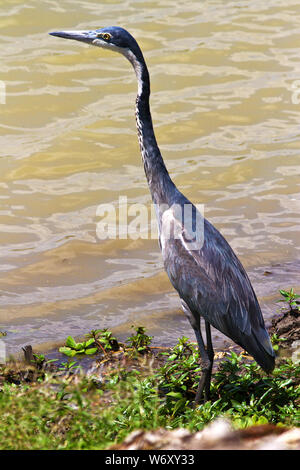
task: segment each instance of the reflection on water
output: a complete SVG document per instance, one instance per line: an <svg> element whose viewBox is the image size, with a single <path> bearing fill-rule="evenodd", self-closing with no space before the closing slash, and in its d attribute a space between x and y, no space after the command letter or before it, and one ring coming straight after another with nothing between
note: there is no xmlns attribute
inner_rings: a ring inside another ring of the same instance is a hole
<svg viewBox="0 0 300 470"><path fill-rule="evenodd" d="M299 105L292 98L300 78L299 40L300 6L296 0L270 1L266 4L256 1L198 0L153 2L108 0L100 2L84 0L79 4L67 0L23 3L19 0L3 0L0 6L2 53L0 78L6 85L6 104L1 104L0 146L0 256L0 327L8 331L6 342L10 346L63 340L68 334L80 335L92 328L107 327L126 337L133 322L147 326L159 344L174 343L180 334L192 335L191 330L179 308L179 301L164 272L156 240L96 240L96 211L100 202L118 204L119 196L128 196L128 203L142 202L150 205L150 196L140 160L134 114L136 80L130 65L121 57L85 45L48 36L48 31L60 29L84 29L117 24L130 30L140 42L150 69L152 88L151 107L158 141L172 178L192 201L205 204L205 214L224 234L248 270L268 321L275 311L278 288L300 287L298 234L300 206L299 187Z"/></svg>

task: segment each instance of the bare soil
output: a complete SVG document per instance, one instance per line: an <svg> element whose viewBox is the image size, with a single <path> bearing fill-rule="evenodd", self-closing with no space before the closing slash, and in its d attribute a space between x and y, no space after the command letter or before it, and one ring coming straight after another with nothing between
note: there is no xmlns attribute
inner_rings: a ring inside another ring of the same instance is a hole
<svg viewBox="0 0 300 470"><path fill-rule="evenodd" d="M279 343L281 348L291 348L296 341L300 341L300 312L297 310L290 310L279 317L272 320L272 325L270 329L270 335L276 334L280 338L286 340Z"/></svg>

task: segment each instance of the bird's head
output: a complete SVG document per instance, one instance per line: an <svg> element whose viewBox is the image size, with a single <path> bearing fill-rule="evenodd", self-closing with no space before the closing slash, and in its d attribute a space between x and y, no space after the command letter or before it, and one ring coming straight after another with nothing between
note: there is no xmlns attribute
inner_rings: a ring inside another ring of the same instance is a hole
<svg viewBox="0 0 300 470"><path fill-rule="evenodd" d="M120 27L111 26L99 29L87 31L58 31L49 33L50 35L75 40L120 53L124 55L134 65L134 61L143 62L143 55L134 37L126 30Z"/></svg>

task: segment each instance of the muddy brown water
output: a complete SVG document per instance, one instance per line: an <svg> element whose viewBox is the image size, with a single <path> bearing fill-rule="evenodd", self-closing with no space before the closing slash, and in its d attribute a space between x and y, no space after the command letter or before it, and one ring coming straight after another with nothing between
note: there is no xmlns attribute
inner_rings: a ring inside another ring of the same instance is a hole
<svg viewBox="0 0 300 470"><path fill-rule="evenodd" d="M111 328L121 340L129 336L131 324L143 324L159 345L174 344L180 335L194 336L180 309L179 300L164 272L157 241L149 239L99 240L96 233L98 205L106 203L118 204L119 196L128 197L128 204L139 202L150 206L151 201L141 163L135 127L134 108L136 80L130 65L121 57L85 45L48 36L49 31L61 29L90 29L112 24L126 27L140 42L150 70L152 87L151 104L156 135L167 166L176 184L193 202L204 204L205 214L227 238L246 268L256 290L267 324L276 311L279 288L300 288L299 235L300 71L299 43L300 5L298 1L244 1L204 0L151 2L135 1L38 1L2 0L0 8L1 52L0 85L0 175L0 330L6 330L5 344L10 352L26 344L62 342L68 335L79 336L94 328ZM221 347L224 337L214 331L214 342Z"/></svg>

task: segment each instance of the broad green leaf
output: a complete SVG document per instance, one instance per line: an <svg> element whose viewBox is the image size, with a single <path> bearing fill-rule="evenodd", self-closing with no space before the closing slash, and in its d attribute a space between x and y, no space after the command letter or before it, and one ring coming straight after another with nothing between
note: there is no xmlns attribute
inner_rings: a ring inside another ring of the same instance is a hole
<svg viewBox="0 0 300 470"><path fill-rule="evenodd" d="M66 341L66 346L70 348L74 348L75 350L76 346L76 343L73 337L72 336L68 336L67 340Z"/></svg>
<svg viewBox="0 0 300 470"><path fill-rule="evenodd" d="M84 343L84 345L86 348L94 343L94 339L92 338L90 339Z"/></svg>
<svg viewBox="0 0 300 470"><path fill-rule="evenodd" d="M167 396L170 396L176 398L182 398L182 394L179 392L171 392L167 393Z"/></svg>
<svg viewBox="0 0 300 470"><path fill-rule="evenodd" d="M85 350L85 354L90 355L95 354L98 350L98 348L90 348Z"/></svg>
<svg viewBox="0 0 300 470"><path fill-rule="evenodd" d="M76 353L76 351L75 350L65 346L59 348L59 352L60 352L70 357L73 357Z"/></svg>

